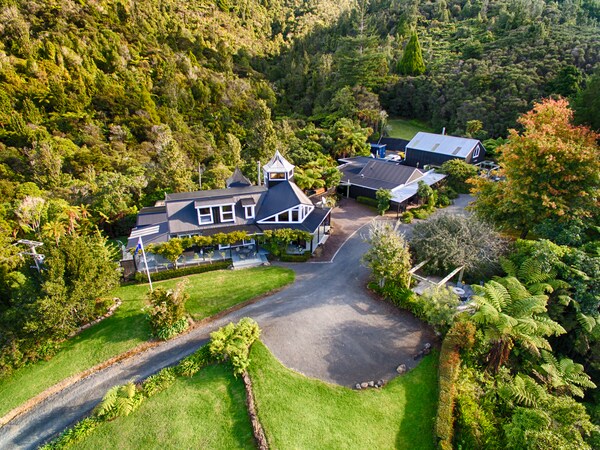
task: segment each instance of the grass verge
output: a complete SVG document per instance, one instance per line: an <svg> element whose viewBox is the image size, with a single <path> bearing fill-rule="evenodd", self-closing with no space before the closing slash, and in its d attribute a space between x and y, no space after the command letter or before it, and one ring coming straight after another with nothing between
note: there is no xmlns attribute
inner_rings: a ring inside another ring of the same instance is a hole
<svg viewBox="0 0 600 450"><path fill-rule="evenodd" d="M95 449L116 448L139 449L164 448L209 448L214 449L255 448L252 431L245 404L245 392L243 382L233 377L231 366L225 364L220 364L201 369L196 375L190 378L180 378L168 389L144 401L139 410L129 416L102 423L88 438L70 448L79 449Z"/></svg>
<svg viewBox="0 0 600 450"><path fill-rule="evenodd" d="M142 311L147 285L132 285L119 288L112 294L121 298L123 302L114 315L65 342L59 352L50 361L41 361L17 370L7 377L0 379L0 417L26 401L62 380L92 367L110 358L132 349L150 338L150 327ZM187 277L190 282L188 289L190 296L186 308L195 320L204 318L237 304L286 285L294 280L294 271L277 267L261 267L237 271L221 271L205 273ZM154 284L154 286L173 287L181 279L173 279Z"/></svg>
<svg viewBox="0 0 600 450"><path fill-rule="evenodd" d="M437 394L437 353L428 356L414 369L404 376L396 378L382 389L356 391L307 378L282 366L262 343L257 342L252 346L250 372L253 382L259 416L272 448L314 449L329 449L350 448L355 449L396 448L435 449L433 430L436 412Z"/></svg>
<svg viewBox="0 0 600 450"><path fill-rule="evenodd" d="M389 133L389 137L410 140L420 131L427 132L433 132L432 128L424 122L414 119L409 120L405 119L396 118L387 120L387 124L390 128Z"/></svg>

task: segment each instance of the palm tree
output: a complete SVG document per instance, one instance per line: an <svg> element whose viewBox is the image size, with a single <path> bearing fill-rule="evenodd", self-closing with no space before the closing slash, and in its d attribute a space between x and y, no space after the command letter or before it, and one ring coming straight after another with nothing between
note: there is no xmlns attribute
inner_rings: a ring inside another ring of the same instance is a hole
<svg viewBox="0 0 600 450"><path fill-rule="evenodd" d="M546 336L562 334L566 332L563 327L548 317L546 313L546 306L548 298L545 294L532 294L514 277L505 277L487 282L483 287L474 286L477 295L473 296L476 311L472 316L475 323L482 327L485 338L493 345L487 357L488 368L497 373L499 368L507 361L513 346L517 344L540 357L540 349L551 350L550 344L546 341Z"/></svg>

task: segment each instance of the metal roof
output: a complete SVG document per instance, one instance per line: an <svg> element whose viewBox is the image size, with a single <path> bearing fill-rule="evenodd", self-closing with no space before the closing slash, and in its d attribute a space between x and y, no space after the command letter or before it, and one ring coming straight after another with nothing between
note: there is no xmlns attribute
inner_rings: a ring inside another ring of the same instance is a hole
<svg viewBox="0 0 600 450"><path fill-rule="evenodd" d="M277 150L274 155L268 163L263 166L263 170L267 172L288 172L294 168L295 166L290 163L280 154L279 150Z"/></svg>
<svg viewBox="0 0 600 450"><path fill-rule="evenodd" d="M437 173L433 170L424 174L424 176L416 181L410 183L406 185L392 190L392 197L391 201L395 203L401 203L409 199L417 194L419 182L422 181L431 186L445 178L446 176L445 174Z"/></svg>
<svg viewBox="0 0 600 450"><path fill-rule="evenodd" d="M407 153L412 149L453 156L462 158L466 158L471 152L480 142L479 140L467 138L444 135L422 132L418 132L406 146Z"/></svg>

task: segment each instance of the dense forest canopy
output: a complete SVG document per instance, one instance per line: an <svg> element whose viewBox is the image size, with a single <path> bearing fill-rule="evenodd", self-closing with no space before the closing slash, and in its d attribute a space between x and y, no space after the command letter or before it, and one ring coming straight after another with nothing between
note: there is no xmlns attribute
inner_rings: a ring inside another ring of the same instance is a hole
<svg viewBox="0 0 600 450"><path fill-rule="evenodd" d="M151 204L166 192L196 189L200 170L204 188L221 187L236 165L256 180L256 160L265 161L277 146L300 167L320 159L325 166L322 173L312 173L305 186L324 184L333 162L327 158L365 152L365 138L379 136L388 114L419 118L455 133L467 132L467 122L480 120L477 137L503 136L533 101L551 94L572 95L578 93L600 58L597 23L599 7L596 0L556 2L521 0L412 2L364 0L353 1L247 0L239 2L200 0L181 2L170 0L139 1L1 1L0 96L0 190L3 200L2 229L16 236L26 226L15 212L26 196L60 199L71 205L87 204L93 220L112 236L125 233L138 206ZM45 210L42 222L52 221Z"/></svg>

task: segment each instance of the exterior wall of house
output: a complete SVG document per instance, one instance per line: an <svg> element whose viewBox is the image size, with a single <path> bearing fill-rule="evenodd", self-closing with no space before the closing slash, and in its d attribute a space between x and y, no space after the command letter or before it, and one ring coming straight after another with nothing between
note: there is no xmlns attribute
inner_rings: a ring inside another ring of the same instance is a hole
<svg viewBox="0 0 600 450"><path fill-rule="evenodd" d="M349 194L351 198L356 198L360 196L376 199L376 190L366 188L361 186L351 185ZM345 196L347 187L342 187L344 196Z"/></svg>
<svg viewBox="0 0 600 450"><path fill-rule="evenodd" d="M407 166L417 167L421 169L426 165L431 165L440 166L446 161L453 159L465 159L460 157L450 155L440 154L419 150L407 148L405 158L406 158L405 163Z"/></svg>

